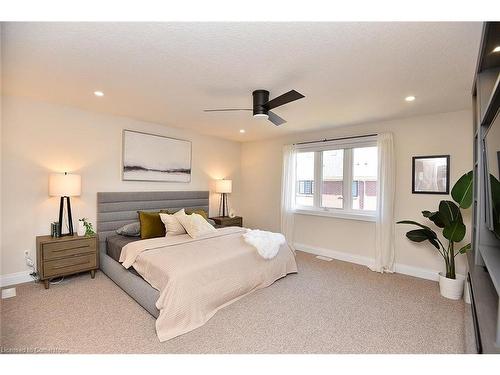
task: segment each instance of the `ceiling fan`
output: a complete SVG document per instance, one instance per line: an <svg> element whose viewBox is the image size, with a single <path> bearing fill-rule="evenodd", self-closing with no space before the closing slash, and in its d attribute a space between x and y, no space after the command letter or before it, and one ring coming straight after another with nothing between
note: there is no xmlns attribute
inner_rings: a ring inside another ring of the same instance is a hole
<svg viewBox="0 0 500 375"><path fill-rule="evenodd" d="M270 110L278 107L305 97L305 96L294 90L285 93L269 101L269 91L265 90L256 90L252 92L253 98L253 108L237 108L215 109L206 109L205 112L218 112L241 111L253 111L253 117L267 117L274 125L278 126L287 122L285 120Z"/></svg>

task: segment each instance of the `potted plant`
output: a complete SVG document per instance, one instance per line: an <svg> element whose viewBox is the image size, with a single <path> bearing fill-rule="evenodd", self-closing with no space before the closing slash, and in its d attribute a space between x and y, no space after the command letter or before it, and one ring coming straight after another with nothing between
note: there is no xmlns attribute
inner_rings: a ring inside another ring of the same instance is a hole
<svg viewBox="0 0 500 375"><path fill-rule="evenodd" d="M95 235L95 231L94 230L91 222L86 218L82 218L78 220L79 227L78 225L78 235L81 236L90 236Z"/></svg>
<svg viewBox="0 0 500 375"><path fill-rule="evenodd" d="M447 246L445 246L434 230L427 226L411 220L405 220L397 222L399 224L408 224L420 227L406 233L406 237L411 241L418 242L429 241L437 250L444 260L445 264L446 273L439 272L439 282L441 294L445 297L451 299L459 299L462 297L465 277L456 274L455 267L455 257L460 254L465 254L471 247L470 243L457 250L455 245L464 239L466 232L466 227L463 222L461 210L469 208L472 204L473 172L471 171L462 176L455 184L452 189L451 194L454 201L444 200L440 202L438 211L422 211L422 215L436 225L437 227L442 229L442 235L447 242Z"/></svg>

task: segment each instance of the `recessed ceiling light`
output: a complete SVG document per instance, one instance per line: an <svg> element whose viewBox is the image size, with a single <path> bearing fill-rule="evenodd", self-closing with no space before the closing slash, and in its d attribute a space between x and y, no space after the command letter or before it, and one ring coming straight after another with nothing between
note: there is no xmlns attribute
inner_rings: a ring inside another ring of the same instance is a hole
<svg viewBox="0 0 500 375"><path fill-rule="evenodd" d="M405 97L405 101L410 102L415 101L416 97L412 95Z"/></svg>
<svg viewBox="0 0 500 375"><path fill-rule="evenodd" d="M493 50L492 52L495 53L500 52L500 45L498 46L496 46Z"/></svg>
<svg viewBox="0 0 500 375"><path fill-rule="evenodd" d="M104 93L101 91L94 91L94 95L100 97L104 96Z"/></svg>
<svg viewBox="0 0 500 375"><path fill-rule="evenodd" d="M239 132L243 134L244 133L246 132L245 129L240 129Z"/></svg>

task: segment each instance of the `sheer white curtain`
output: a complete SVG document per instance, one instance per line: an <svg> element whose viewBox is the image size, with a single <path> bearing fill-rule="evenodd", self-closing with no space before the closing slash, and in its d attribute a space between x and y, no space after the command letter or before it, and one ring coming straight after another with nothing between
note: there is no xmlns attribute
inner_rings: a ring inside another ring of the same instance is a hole
<svg viewBox="0 0 500 375"><path fill-rule="evenodd" d="M283 163L281 195L281 232L285 237L289 246L294 250L293 243L294 217L295 194L296 176L296 149L295 145L285 145L283 149Z"/></svg>
<svg viewBox="0 0 500 375"><path fill-rule="evenodd" d="M394 272L394 237L395 233L394 212L395 180L395 161L393 139L392 133L382 133L377 136L378 158L378 173L377 186L378 198L377 203L376 226L375 255L375 263L371 269L378 272Z"/></svg>

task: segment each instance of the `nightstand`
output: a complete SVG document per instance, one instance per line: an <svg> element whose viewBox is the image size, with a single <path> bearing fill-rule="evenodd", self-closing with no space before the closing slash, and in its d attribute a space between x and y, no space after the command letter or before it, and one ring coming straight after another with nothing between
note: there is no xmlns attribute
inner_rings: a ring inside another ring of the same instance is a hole
<svg viewBox="0 0 500 375"><path fill-rule="evenodd" d="M83 236L66 236L55 238L48 236L36 236L37 252L37 270L40 280L44 282L45 289L49 289L49 280L53 278L74 274L81 272L90 271L92 279L95 277L95 272L99 267L99 261L96 236L87 237Z"/></svg>
<svg viewBox="0 0 500 375"><path fill-rule="evenodd" d="M232 218L230 217L213 217L209 219L213 220L216 224L216 227L221 228L219 227L237 226L242 227L243 225L242 217L238 216L236 216Z"/></svg>

